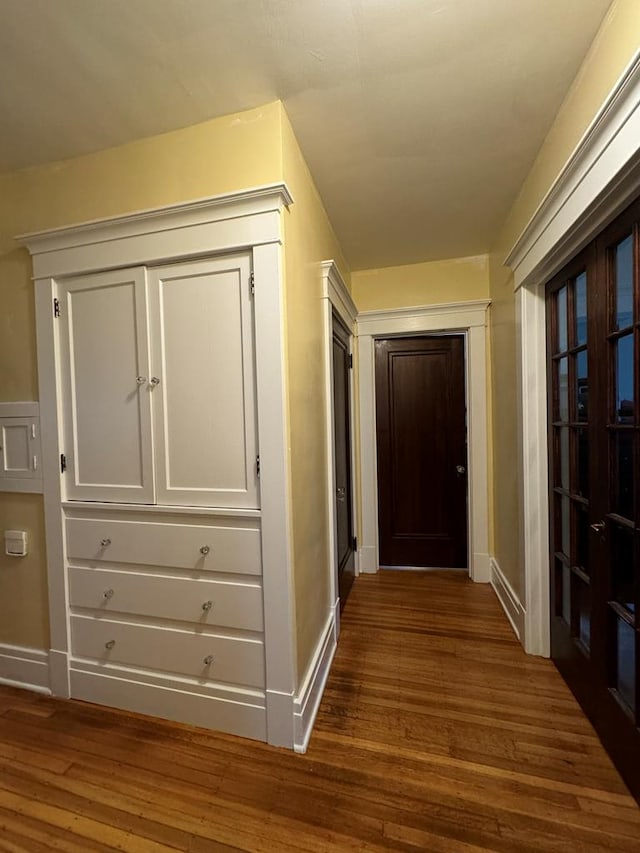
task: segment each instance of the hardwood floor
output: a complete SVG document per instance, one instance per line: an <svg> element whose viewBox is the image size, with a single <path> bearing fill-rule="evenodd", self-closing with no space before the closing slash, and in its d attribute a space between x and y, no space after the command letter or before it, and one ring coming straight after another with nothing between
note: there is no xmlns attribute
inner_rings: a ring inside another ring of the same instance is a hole
<svg viewBox="0 0 640 853"><path fill-rule="evenodd" d="M0 687L0 850L7 851L187 851L191 853L381 851L472 853L479 851L640 851L640 814L575 701L550 661L524 656L490 588L472 584L462 573L385 572L357 579L343 614L340 644L307 755L301 756L241 739L74 702L63 701Z"/></svg>

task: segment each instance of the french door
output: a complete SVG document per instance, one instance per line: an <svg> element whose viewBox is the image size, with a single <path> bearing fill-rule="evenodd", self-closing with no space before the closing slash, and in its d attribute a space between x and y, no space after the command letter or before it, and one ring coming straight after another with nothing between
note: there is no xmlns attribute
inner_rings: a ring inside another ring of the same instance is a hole
<svg viewBox="0 0 640 853"><path fill-rule="evenodd" d="M638 404L640 385L640 237L640 200L636 201L547 285L549 399L552 657L594 725L634 795L640 798L640 653L638 608L640 604L640 423Z"/></svg>

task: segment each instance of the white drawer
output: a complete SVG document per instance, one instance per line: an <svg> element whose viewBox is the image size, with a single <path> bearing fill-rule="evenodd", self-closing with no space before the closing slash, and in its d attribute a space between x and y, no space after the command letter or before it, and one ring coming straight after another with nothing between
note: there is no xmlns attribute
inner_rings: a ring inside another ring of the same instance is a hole
<svg viewBox="0 0 640 853"><path fill-rule="evenodd" d="M262 589L257 585L230 583L206 579L186 579L140 574L135 572L71 567L69 571L70 605L77 607L99 609L104 612L115 612L192 622L204 625L227 627L259 632L263 630Z"/></svg>
<svg viewBox="0 0 640 853"><path fill-rule="evenodd" d="M180 674L195 678L263 688L265 683L265 672L263 642L257 640L228 638L178 630L113 621L109 619L75 615L71 617L72 656L95 659L100 662L118 664Z"/></svg>
<svg viewBox="0 0 640 853"><path fill-rule="evenodd" d="M213 526L81 518L71 518L66 520L67 553L70 560L110 561L109 562L180 568L201 571L211 571L257 575L261 574L261 554L260 531L256 528L217 525Z"/></svg>

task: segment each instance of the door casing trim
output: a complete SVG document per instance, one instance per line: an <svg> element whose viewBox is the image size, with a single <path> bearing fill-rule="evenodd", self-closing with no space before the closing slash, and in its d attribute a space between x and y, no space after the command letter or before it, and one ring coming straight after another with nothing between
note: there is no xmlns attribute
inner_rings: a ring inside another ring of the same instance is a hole
<svg viewBox="0 0 640 853"><path fill-rule="evenodd" d="M630 203L640 190L640 53L638 49L611 91L543 200L504 261L514 272L516 343L518 363L519 456L518 473L522 512L520 560L524 577L525 611L524 647L529 654L550 656L549 559L549 533L546 341L545 283L554 275Z"/></svg>
<svg viewBox="0 0 640 853"><path fill-rule="evenodd" d="M489 300L471 301L377 311L360 312L357 319L359 406L359 448L362 506L362 520L359 571L374 573L379 569L377 452L376 439L374 345L376 338L397 336L438 334L465 334L466 392L468 417L469 549L468 569L470 577L477 582L490 582L489 531L487 367L486 343Z"/></svg>
<svg viewBox="0 0 640 853"><path fill-rule="evenodd" d="M349 353L354 359L354 336L357 313L357 308L335 262L331 259L320 263L324 312L324 361L326 413L327 459L327 497L329 556L329 575L331 607L335 615L335 633L337 641L340 629L340 607L337 568L337 544L335 536L336 510L335 497L335 443L334 426L332 342L333 338L333 313L335 312L349 332ZM350 370L350 445L351 449L352 511L353 526L355 530L357 517L356 460L355 449L355 403L354 370ZM358 550L354 553L356 578L360 571Z"/></svg>

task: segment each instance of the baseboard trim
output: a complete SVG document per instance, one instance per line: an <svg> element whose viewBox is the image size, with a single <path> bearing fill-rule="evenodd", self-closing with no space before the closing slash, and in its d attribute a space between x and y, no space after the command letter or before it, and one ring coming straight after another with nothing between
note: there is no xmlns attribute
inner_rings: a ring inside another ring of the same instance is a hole
<svg viewBox="0 0 640 853"><path fill-rule="evenodd" d="M332 606L329 618L326 623L302 684L294 700L294 751L302 754L306 752L313 727L334 655L337 647L335 629L335 610Z"/></svg>
<svg viewBox="0 0 640 853"><path fill-rule="evenodd" d="M491 559L489 554L485 553L472 553L472 566L471 577L474 582L481 583L490 583L492 574L491 569Z"/></svg>
<svg viewBox="0 0 640 853"><path fill-rule="evenodd" d="M376 573L379 568L377 564L377 550L375 546L363 546L359 549L358 560L358 567L359 573Z"/></svg>
<svg viewBox="0 0 640 853"><path fill-rule="evenodd" d="M495 559L493 556L490 560L491 572L491 584L499 601L503 608L518 640L524 644L525 615L525 610L517 595Z"/></svg>
<svg viewBox="0 0 640 853"><path fill-rule="evenodd" d="M265 706L257 700L254 705L248 697L243 701L239 694L234 700L231 690L229 699L189 690L184 684L166 679L166 685L137 680L132 674L129 678L74 668L73 662L69 673L72 698L180 722L205 728L211 728L231 734L263 741L267 739Z"/></svg>
<svg viewBox="0 0 640 853"><path fill-rule="evenodd" d="M36 692L51 695L49 684L49 664L48 653L42 650L3 644L0 644L0 684L26 689Z"/></svg>

